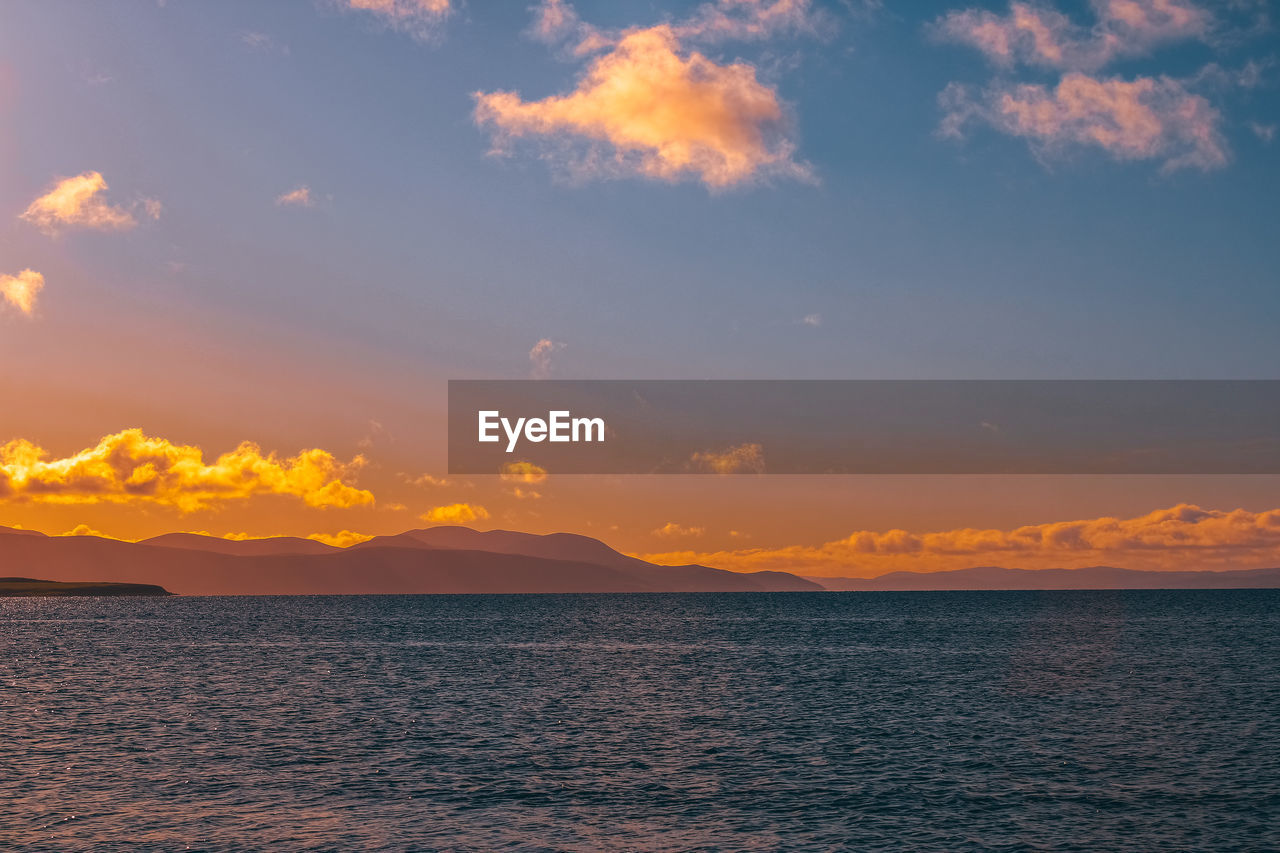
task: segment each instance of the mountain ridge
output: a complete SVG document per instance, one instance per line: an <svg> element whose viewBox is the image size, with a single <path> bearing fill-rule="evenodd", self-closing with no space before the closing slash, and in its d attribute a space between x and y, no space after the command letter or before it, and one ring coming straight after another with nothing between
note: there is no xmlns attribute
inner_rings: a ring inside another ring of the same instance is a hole
<svg viewBox="0 0 1280 853"><path fill-rule="evenodd" d="M441 548L411 536L379 537L383 541L317 552L313 541L283 537L267 540L232 541L194 534L170 535L135 543L92 536L52 537L0 527L0 573L18 575L36 574L56 581L85 582L110 577L113 581L156 584L180 594L213 595L649 592L820 591L821 585L784 572L738 573L701 566L661 566L625 556L589 537L544 540L534 535L503 533L488 540L483 532L467 538L471 548ZM492 542L495 547L513 548L512 535L536 554L484 550L476 546ZM567 558L579 552L562 550L565 543L594 552L595 561ZM445 538L465 534L435 534Z"/></svg>

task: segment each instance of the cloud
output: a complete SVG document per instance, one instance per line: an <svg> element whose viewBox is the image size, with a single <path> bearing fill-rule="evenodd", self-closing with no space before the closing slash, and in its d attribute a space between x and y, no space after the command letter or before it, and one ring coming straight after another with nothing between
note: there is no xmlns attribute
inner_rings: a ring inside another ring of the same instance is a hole
<svg viewBox="0 0 1280 853"><path fill-rule="evenodd" d="M294 189L286 192L276 198L275 203L280 206L289 206L312 207L314 204L309 187L306 185L302 185Z"/></svg>
<svg viewBox="0 0 1280 853"><path fill-rule="evenodd" d="M689 459L695 469L718 474L764 473L765 465L762 445L755 443L747 443L719 451L694 452Z"/></svg>
<svg viewBox="0 0 1280 853"><path fill-rule="evenodd" d="M532 463L525 461L518 461L504 465L500 477L503 481L531 485L544 482L548 476L548 471Z"/></svg>
<svg viewBox="0 0 1280 853"><path fill-rule="evenodd" d="M1108 517L1022 526L1011 530L963 528L929 533L914 533L899 529L884 531L857 531L842 539L817 546L798 545L772 549L759 548L711 553L675 552L645 557L669 564L696 563L738 570L778 569L822 576L873 576L891 570L931 571L985 565L1038 568L1087 566L1102 563L1140 568L1225 568L1276 564L1280 557L1280 508L1261 512L1208 510L1186 503L1131 519Z"/></svg>
<svg viewBox="0 0 1280 853"><path fill-rule="evenodd" d="M308 535L306 538L341 548L345 548L375 538L371 535L363 534L348 530L344 530L336 534L328 534L316 533Z"/></svg>
<svg viewBox="0 0 1280 853"><path fill-rule="evenodd" d="M544 157L565 167L571 175L580 179L637 176L668 182L696 180L716 190L773 177L811 179L810 169L794 160L795 149L785 111L776 91L758 80L754 66L742 61L722 65L682 45L677 31L668 23L624 32L614 43L597 38L589 49L604 45L604 52L593 58L571 92L530 102L511 91L475 92L475 121L493 134L493 153L506 154L519 139L539 142Z"/></svg>
<svg viewBox="0 0 1280 853"><path fill-rule="evenodd" d="M1092 0L1095 23L1088 30L1052 7L1013 1L1004 16L980 9L956 10L937 20L930 29L939 39L970 45L1005 70L1021 64L1064 72L1055 86L999 79L978 93L953 82L939 96L945 114L939 129L944 136L958 137L970 121L981 121L1005 133L1027 139L1039 156L1047 157L1080 147L1099 147L1117 160L1159 160L1165 172L1185 168L1212 169L1224 166L1230 158L1218 111L1197 91L1218 85L1247 86L1259 77L1261 65L1251 62L1239 74L1230 74L1212 64L1188 79L1175 79L1168 76L1102 77L1096 72L1116 60L1147 55L1161 46L1189 40L1209 41L1218 25L1213 14L1191 0Z"/></svg>
<svg viewBox="0 0 1280 853"><path fill-rule="evenodd" d="M831 31L834 22L826 12L814 9L811 0L717 0L697 6L688 18L669 24L676 39L713 43L724 41L757 41L784 35L821 35ZM572 5L564 0L543 0L534 10L534 20L529 33L536 39L552 44L570 40L572 53L582 55L615 46L632 30L609 31L594 27L581 21Z"/></svg>
<svg viewBox="0 0 1280 853"><path fill-rule="evenodd" d="M701 527L685 526L679 524L675 522L668 522L663 526L652 531L652 535L662 538L676 538L695 537L702 536L705 532L705 528Z"/></svg>
<svg viewBox="0 0 1280 853"><path fill-rule="evenodd" d="M443 477L439 477L426 473L416 477L406 473L402 473L398 475L401 480L415 486L424 487L446 487L454 485L455 482Z"/></svg>
<svg viewBox="0 0 1280 853"><path fill-rule="evenodd" d="M828 15L814 9L810 0L721 0L704 4L696 9L691 18L676 27L676 34L683 38L695 38L707 41L732 40L745 41L760 40L787 33L817 35L830 25Z"/></svg>
<svg viewBox="0 0 1280 853"><path fill-rule="evenodd" d="M534 8L534 20L529 31L530 35L543 42L552 43L562 40L583 26L573 6L564 0L544 0Z"/></svg>
<svg viewBox="0 0 1280 853"><path fill-rule="evenodd" d="M99 230L129 230L137 225L137 219L130 210L110 204L101 196L109 187L99 172L86 172L77 176L59 179L49 191L32 202L20 218L51 234L63 227L78 227ZM159 202L152 199L144 199L138 202L152 218L158 218L161 210Z"/></svg>
<svg viewBox="0 0 1280 853"><path fill-rule="evenodd" d="M1185 168L1213 169L1224 166L1229 160L1229 147L1219 128L1222 117L1206 98L1188 91L1183 84L1168 77L1139 77L1130 81L1119 78L1099 79L1076 72L1066 74L1054 89L1040 84L997 84L975 95L966 87L952 83L938 97L945 114L941 127L943 135L960 136L971 121L980 121L1006 133L1026 139L1040 154L1051 155L1082 147L1099 147L1117 160L1162 160L1164 172Z"/></svg>
<svg viewBox="0 0 1280 853"><path fill-rule="evenodd" d="M200 447L173 444L164 438L148 437L140 429L130 429L102 438L97 445L68 457L51 459L45 450L22 438L0 446L0 500L17 500L59 504L157 504L188 512L258 495L270 494L295 496L311 507L348 507L373 504L375 496L345 483L364 463L360 456L345 464L323 449L308 449L287 460L262 452L256 444L246 442L207 465Z"/></svg>
<svg viewBox="0 0 1280 853"><path fill-rule="evenodd" d="M1213 16L1189 0L1094 0L1093 7L1097 23L1087 30L1052 8L1020 2L1010 3L1008 15L999 15L983 9L954 10L936 21L931 29L938 38L976 48L993 63L1006 67L1019 63L1062 70L1095 70L1119 58L1144 55L1161 45L1191 39L1207 39L1213 27Z"/></svg>
<svg viewBox="0 0 1280 853"><path fill-rule="evenodd" d="M45 283L44 276L40 273L30 269L23 269L15 275L0 275L0 300L7 303L26 315L32 315L36 305L37 298Z"/></svg>
<svg viewBox="0 0 1280 853"><path fill-rule="evenodd" d="M289 45L280 43L268 34L255 31L245 31L240 36L240 41L247 47L256 51L271 53L279 53L287 56L290 52Z"/></svg>
<svg viewBox="0 0 1280 853"><path fill-rule="evenodd" d="M92 537L113 539L117 537L112 537L93 528L86 524L81 523L71 530L55 535L59 537L71 537L88 536Z"/></svg>
<svg viewBox="0 0 1280 853"><path fill-rule="evenodd" d="M822 316L818 313L812 313L804 317L799 321L801 324L813 327L819 327L822 323Z"/></svg>
<svg viewBox="0 0 1280 853"><path fill-rule="evenodd" d="M371 13L393 28L406 33L421 40L428 40L436 33L438 26L453 13L453 0L345 0L345 4L348 9Z"/></svg>
<svg viewBox="0 0 1280 853"><path fill-rule="evenodd" d="M466 524L478 520L489 518L489 512L482 506L463 503L456 503L450 505L434 507L421 516L422 520L432 524L451 525L457 525Z"/></svg>
<svg viewBox="0 0 1280 853"><path fill-rule="evenodd" d="M528 354L531 365L530 376L535 379L545 379L550 377L552 370L552 357L555 352L565 348L566 344L546 338L542 338L536 343Z"/></svg>
<svg viewBox="0 0 1280 853"><path fill-rule="evenodd" d="M1259 140L1266 144L1270 144L1275 139L1277 131L1277 125L1274 124L1266 125L1256 122L1250 122L1249 126L1251 130Z"/></svg>
<svg viewBox="0 0 1280 853"><path fill-rule="evenodd" d="M512 494L519 499L538 499L543 496L538 491L524 487L538 484L547 480L548 472L543 468L527 461L518 461L504 465L500 473L500 479L506 483L511 484Z"/></svg>

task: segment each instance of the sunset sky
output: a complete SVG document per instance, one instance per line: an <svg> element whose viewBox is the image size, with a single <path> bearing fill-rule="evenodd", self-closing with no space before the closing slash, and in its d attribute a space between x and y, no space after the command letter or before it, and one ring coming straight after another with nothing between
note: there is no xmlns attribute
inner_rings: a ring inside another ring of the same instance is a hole
<svg viewBox="0 0 1280 853"><path fill-rule="evenodd" d="M624 551L725 567L853 576L980 565L1244 568L1280 564L1280 477L1126 477L446 476L445 383L449 378L1276 378L1280 355L1280 43L1268 0L1096 0L1088 3L812 1L462 3L458 0L136 0L111 4L8 0L0 15L0 525L136 539L180 529L232 536L317 535L338 543L440 523L595 535Z"/></svg>

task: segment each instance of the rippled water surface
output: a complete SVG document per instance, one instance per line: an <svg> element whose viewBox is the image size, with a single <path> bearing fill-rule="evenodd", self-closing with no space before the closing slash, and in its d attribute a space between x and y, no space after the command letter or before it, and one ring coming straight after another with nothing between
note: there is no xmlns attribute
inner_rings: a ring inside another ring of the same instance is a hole
<svg viewBox="0 0 1280 853"><path fill-rule="evenodd" d="M7 850L598 850L1280 850L1280 593L1273 591L481 596L0 600L0 848Z"/></svg>

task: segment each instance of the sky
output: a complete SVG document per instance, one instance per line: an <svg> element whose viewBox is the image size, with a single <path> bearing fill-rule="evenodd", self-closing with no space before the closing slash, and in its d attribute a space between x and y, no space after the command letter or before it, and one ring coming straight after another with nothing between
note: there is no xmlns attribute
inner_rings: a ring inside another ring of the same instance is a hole
<svg viewBox="0 0 1280 853"><path fill-rule="evenodd" d="M796 568L830 576L980 565L1238 568L1280 564L1280 480L1274 477L467 477L445 475L445 382L451 378L1278 378L1280 45L1268 2L1185 0L1006 3L765 0L498 4L444 0L136 0L112 4L10 0L0 12L0 525L136 539L178 529L233 536L314 535L336 543L438 523L593 534L628 552L737 568Z"/></svg>

